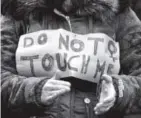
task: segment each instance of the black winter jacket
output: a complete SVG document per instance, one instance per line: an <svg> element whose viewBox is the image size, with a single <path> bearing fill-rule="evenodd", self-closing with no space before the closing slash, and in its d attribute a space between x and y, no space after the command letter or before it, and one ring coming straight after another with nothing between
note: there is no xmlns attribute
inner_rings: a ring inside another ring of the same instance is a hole
<svg viewBox="0 0 141 118"><path fill-rule="evenodd" d="M127 115L133 115L132 118L141 117L141 23L134 13L129 7L125 5L127 1L125 0L95 0L87 2L87 0L72 0L72 4L70 0L66 0L65 4L61 4L62 1L58 2L57 5L43 0L3 0L2 3L2 14L5 15L1 17L1 29L2 63L1 82L2 118L27 118L31 116L34 116L46 118L94 118L98 117L105 118L121 118ZM15 54L18 45L19 37L23 34L33 32L45 29L54 29L63 28L67 30L70 29L67 21L65 18L54 13L53 10L56 7L62 12L70 17L70 21L72 28L72 32L80 34L97 33L105 33L111 37L115 35L115 40L119 42L120 46L120 59L121 67L120 74L112 76L117 93L119 93L120 89L120 84L123 83L124 87L123 94L122 98L117 95L117 99L114 107L107 113L101 116L95 116L93 109L97 102L96 91L96 84L91 83L74 79L71 79L72 87L71 92L57 98L55 102L50 106L46 106L42 105L40 100L41 92L43 86L48 79L44 79L35 77L28 77L22 76L18 74L16 69ZM85 102L85 98L91 99L89 104ZM57 6L64 6L60 7Z"/></svg>

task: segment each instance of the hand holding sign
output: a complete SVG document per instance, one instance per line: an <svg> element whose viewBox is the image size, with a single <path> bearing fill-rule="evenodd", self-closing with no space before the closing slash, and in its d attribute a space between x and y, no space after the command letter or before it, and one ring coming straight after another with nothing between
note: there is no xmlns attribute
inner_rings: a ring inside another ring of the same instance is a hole
<svg viewBox="0 0 141 118"><path fill-rule="evenodd" d="M118 74L119 72L120 67L119 58L119 46L117 42L116 42L110 37L106 34L102 33L96 33L83 35L77 34L67 31L63 29L58 29L56 30L45 30L31 33L23 35L20 38L18 46L16 53L16 67L19 74L20 75L31 77L31 76L42 77L47 77L49 78L53 76L54 72L56 72L56 70L60 70L61 72L61 77L64 78L69 77L73 77L92 82L97 83L103 74Z"/></svg>
<svg viewBox="0 0 141 118"><path fill-rule="evenodd" d="M52 78L47 81L43 87L41 97L41 102L45 105L49 105L59 96L63 94L65 94L65 93L70 91L70 86L72 85L68 82L61 80L57 80L60 79L60 76L58 71Z"/></svg>
<svg viewBox="0 0 141 118"><path fill-rule="evenodd" d="M102 114L106 112L112 107L113 107L113 106L115 102L116 98L115 95L116 97L116 92L113 84L112 79L111 77L107 75L103 75L102 78L103 79L102 84L102 89L101 87L102 91L101 89L99 104L98 102L96 106L94 109L96 114Z"/></svg>

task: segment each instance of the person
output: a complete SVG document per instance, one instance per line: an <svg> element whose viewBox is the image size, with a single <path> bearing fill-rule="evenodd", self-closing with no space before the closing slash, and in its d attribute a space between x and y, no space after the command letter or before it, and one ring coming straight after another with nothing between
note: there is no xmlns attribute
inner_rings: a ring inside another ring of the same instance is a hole
<svg viewBox="0 0 141 118"><path fill-rule="evenodd" d="M96 117L105 118L122 118L129 114L141 116L141 23L129 6L128 0L21 0L2 0L1 4L2 4L1 29L1 43L2 55L1 90L2 118L28 118L34 116L41 118L98 118ZM81 80L76 78L70 77L62 79L58 71L52 78L44 77L28 77L18 74L16 67L16 61L15 56L20 36L26 34L42 30L54 29L58 29L61 28L78 34L103 33L120 43L120 59L121 67L119 75L103 75L99 84ZM54 9L61 12L55 12ZM70 20L69 21L67 16L69 16Z"/></svg>

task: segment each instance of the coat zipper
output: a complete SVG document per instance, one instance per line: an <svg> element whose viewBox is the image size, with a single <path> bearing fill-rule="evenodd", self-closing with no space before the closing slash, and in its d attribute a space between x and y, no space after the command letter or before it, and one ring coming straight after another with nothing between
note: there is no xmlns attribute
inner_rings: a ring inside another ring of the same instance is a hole
<svg viewBox="0 0 141 118"><path fill-rule="evenodd" d="M70 20L70 17L65 15L61 12L56 9L54 9L54 13L64 18L67 22L69 26L70 31L72 32L72 28Z"/></svg>

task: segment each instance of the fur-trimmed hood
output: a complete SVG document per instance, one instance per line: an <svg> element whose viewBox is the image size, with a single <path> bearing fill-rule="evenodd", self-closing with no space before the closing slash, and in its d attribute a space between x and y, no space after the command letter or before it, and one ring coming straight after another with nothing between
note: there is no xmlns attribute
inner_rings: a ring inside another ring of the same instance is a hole
<svg viewBox="0 0 141 118"><path fill-rule="evenodd" d="M6 14L14 16L17 19L21 19L26 16L31 12L35 10L35 9L38 10L50 11L56 8L62 11L67 14L72 13L76 13L74 14L82 16L87 15L93 15L103 20L108 20L112 18L118 13L123 11L123 10L129 6L129 0L3 0L1 1L2 7L2 14Z"/></svg>

